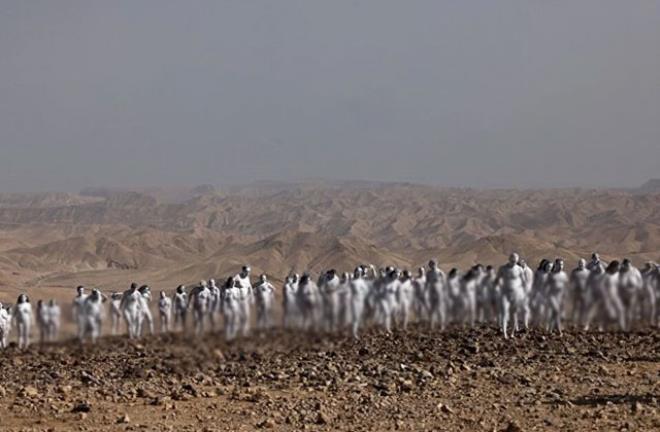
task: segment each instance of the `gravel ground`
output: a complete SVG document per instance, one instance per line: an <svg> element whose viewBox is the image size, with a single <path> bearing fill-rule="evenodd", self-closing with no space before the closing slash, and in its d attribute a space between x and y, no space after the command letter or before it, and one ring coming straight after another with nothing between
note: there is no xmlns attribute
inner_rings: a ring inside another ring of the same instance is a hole
<svg viewBox="0 0 660 432"><path fill-rule="evenodd" d="M418 326L388 336L374 330L357 342L345 337L321 337L276 331L228 344L217 333L198 338L180 335L157 336L134 342L118 337L106 337L96 346L81 346L74 342L32 347L26 352L20 352L13 346L0 354L0 430L73 430L88 431L129 430L224 431L265 429L284 430L379 430L462 430L469 431L594 430L660 430L660 331L650 330L633 333L582 334L569 331L561 337L532 332L510 341L503 340L492 327L472 330L454 328L442 333L432 333Z"/></svg>

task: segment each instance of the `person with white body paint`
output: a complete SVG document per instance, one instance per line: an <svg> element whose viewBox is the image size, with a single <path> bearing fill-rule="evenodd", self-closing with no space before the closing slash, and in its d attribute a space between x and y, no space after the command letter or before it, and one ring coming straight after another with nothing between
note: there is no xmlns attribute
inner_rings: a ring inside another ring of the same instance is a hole
<svg viewBox="0 0 660 432"><path fill-rule="evenodd" d="M519 261L519 255L514 252L509 256L509 262L501 267L498 272L496 281L501 287L501 303L500 312L501 316L500 320L501 324L501 329L505 339L515 336L515 332L519 330L518 323L524 316L527 305L525 293L523 269L518 265ZM510 335L508 331L508 324L510 320L513 324L513 328Z"/></svg>
<svg viewBox="0 0 660 432"><path fill-rule="evenodd" d="M174 297L174 327L180 327L181 330L185 332L186 328L187 309L188 301L188 296L184 285L179 285L176 289Z"/></svg>
<svg viewBox="0 0 660 432"><path fill-rule="evenodd" d="M321 295L323 311L323 322L325 331L332 332L336 331L338 327L338 312L339 308L338 293L340 282L340 280L334 269L331 269L321 276L318 284Z"/></svg>
<svg viewBox="0 0 660 432"><path fill-rule="evenodd" d="M30 343L31 329L33 318L33 312L29 297L25 294L20 294L14 307L14 311L12 315L18 332L18 345L19 349L27 349Z"/></svg>
<svg viewBox="0 0 660 432"><path fill-rule="evenodd" d="M656 313L657 315L658 289L658 266L652 262L647 262L644 269L641 272L643 283L643 288L640 298L642 319L647 323L652 326L658 323Z"/></svg>
<svg viewBox="0 0 660 432"><path fill-rule="evenodd" d="M145 323L147 324L150 336L154 334L154 328L153 317L150 308L150 303L152 299L152 296L150 288L148 285L142 285L138 290L140 294L139 299L139 317L138 334L141 338Z"/></svg>
<svg viewBox="0 0 660 432"><path fill-rule="evenodd" d="M354 270L353 278L351 281L351 328L352 334L355 339L359 339L359 332L364 316L364 311L366 299L369 293L369 287L364 277L364 271L359 267Z"/></svg>
<svg viewBox="0 0 660 432"><path fill-rule="evenodd" d="M412 305L416 320L421 321L426 321L429 317L429 310L426 279L426 272L424 267L419 267L417 276L412 281L414 297Z"/></svg>
<svg viewBox="0 0 660 432"><path fill-rule="evenodd" d="M547 280L548 286L546 290L549 316L547 327L550 332L557 331L561 337L562 334L562 327L561 323L563 307L563 300L566 288L569 282L569 279L564 270L564 261L560 258L556 258L553 268Z"/></svg>
<svg viewBox="0 0 660 432"><path fill-rule="evenodd" d="M534 272L532 268L527 264L526 260L522 259L520 261L520 265L523 270L523 274L525 295L525 300L527 304L525 311L525 315L523 318L524 327L527 331L529 328L531 317L531 296L533 288L534 280Z"/></svg>
<svg viewBox="0 0 660 432"><path fill-rule="evenodd" d="M208 286L210 291L209 310L209 318L212 331L216 329L216 318L217 314L221 313L222 294L220 288L216 286L216 281L213 279L209 279Z"/></svg>
<svg viewBox="0 0 660 432"><path fill-rule="evenodd" d="M291 275L286 277L283 289L282 301L283 303L283 327L288 329L296 327L300 324L300 312L297 299L298 285L298 279L297 275Z"/></svg>
<svg viewBox="0 0 660 432"><path fill-rule="evenodd" d="M166 292L161 290L159 296L159 300L158 304L160 324L160 333L169 333L171 329L172 299L168 296L167 296Z"/></svg>
<svg viewBox="0 0 660 432"><path fill-rule="evenodd" d="M223 313L225 336L226 340L230 341L236 337L239 327L239 322L241 295L240 289L236 285L233 278L229 277L225 283L222 291L223 299L222 303L223 307Z"/></svg>
<svg viewBox="0 0 660 432"><path fill-rule="evenodd" d="M53 342L57 340L59 332L61 319L61 311L60 307L54 299L50 299L48 303L44 305L45 312L44 316L45 320L45 341Z"/></svg>
<svg viewBox="0 0 660 432"><path fill-rule="evenodd" d="M307 331L311 329L318 329L320 322L319 317L321 313L320 309L322 300L321 301L318 285L313 281L308 273L304 273L301 278L298 287L298 302L302 317L302 328Z"/></svg>
<svg viewBox="0 0 660 432"><path fill-rule="evenodd" d="M73 318L77 325L77 333L78 339L82 340L84 334L85 328L85 319L84 315L81 311L83 307L87 295L83 286L79 286L75 289L77 290L76 296L73 301L72 310Z"/></svg>
<svg viewBox="0 0 660 432"><path fill-rule="evenodd" d="M120 324L122 316L122 312L120 306L123 294L119 292L113 292L110 296L109 308L110 312L111 322L111 333L113 336L118 334Z"/></svg>
<svg viewBox="0 0 660 432"><path fill-rule="evenodd" d="M429 269L426 276L426 281L428 297L429 315L430 325L434 329L439 321L441 330L444 330L446 325L446 310L447 306L446 283L445 273L439 268L434 260L429 261Z"/></svg>
<svg viewBox="0 0 660 432"><path fill-rule="evenodd" d="M485 269L483 276L477 286L477 320L482 323L494 321L497 316L499 298L495 290L496 270L489 264Z"/></svg>
<svg viewBox="0 0 660 432"><path fill-rule="evenodd" d="M602 265L598 265L589 270L587 281L587 300L586 311L581 320L581 325L584 331L588 331L593 321L597 323L599 330L603 331L604 325L608 319L608 314L607 295L602 281L605 275L605 270Z"/></svg>
<svg viewBox="0 0 660 432"><path fill-rule="evenodd" d="M410 320L410 316L415 295L414 291L413 280L410 271L404 269L398 287L397 299L398 297L398 320L402 329L406 330Z"/></svg>
<svg viewBox="0 0 660 432"><path fill-rule="evenodd" d="M204 322L206 315L207 317L211 298L211 292L208 287L206 281L202 280L199 285L192 290L188 299L188 307L192 302L193 321L196 335L201 335L204 331Z"/></svg>
<svg viewBox="0 0 660 432"><path fill-rule="evenodd" d="M542 259L537 269L534 274L534 278L531 297L530 301L528 302L532 311L533 320L535 326L544 327L548 321L548 306L547 302L548 296L546 291L548 284L548 280L552 267L552 263L546 259Z"/></svg>
<svg viewBox="0 0 660 432"><path fill-rule="evenodd" d="M39 332L39 337L40 343L44 343L46 340L46 323L48 319L47 315L47 311L43 300L39 299L36 305L36 321Z"/></svg>
<svg viewBox="0 0 660 432"><path fill-rule="evenodd" d="M474 327L477 317L477 302L476 298L477 294L477 288L480 284L483 277L484 270L482 266L479 264L474 266L463 276L461 286L461 308L463 315L463 324L467 323L472 328Z"/></svg>
<svg viewBox="0 0 660 432"><path fill-rule="evenodd" d="M240 293L239 302L239 326L241 335L245 337L249 335L251 322L251 307L254 301L253 288L250 279L251 268L247 265L242 267L242 269L240 273L234 276L234 282Z"/></svg>
<svg viewBox="0 0 660 432"><path fill-rule="evenodd" d="M2 303L0 303L0 349L5 349L8 345L8 339L11 331L12 315L10 310L6 309Z"/></svg>
<svg viewBox="0 0 660 432"><path fill-rule="evenodd" d="M261 330L266 330L272 328L272 309L273 305L275 288L267 279L266 275L262 274L257 285L254 288L257 317L257 328Z"/></svg>
<svg viewBox="0 0 660 432"><path fill-rule="evenodd" d="M447 289L448 311L448 318L450 322L457 322L463 311L462 312L461 284L461 276L460 271L456 268L452 268L447 275L447 281L446 285Z"/></svg>
<svg viewBox="0 0 660 432"><path fill-rule="evenodd" d="M103 311L103 304L106 300L106 297L97 289L93 289L91 293L87 296L83 305L83 310L82 310L85 320L85 330L83 334L83 340L88 337L91 339L92 343L96 342L102 331Z"/></svg>
<svg viewBox="0 0 660 432"><path fill-rule="evenodd" d="M351 276L349 272L344 272L341 277L339 286L337 291L338 311L337 318L339 330L343 330L348 327L351 321L350 315L351 285Z"/></svg>
<svg viewBox="0 0 660 432"><path fill-rule="evenodd" d="M132 339L139 338L140 331L141 306L142 296L136 283L132 283L129 289L122 294L120 305L120 309L126 322L129 338Z"/></svg>
<svg viewBox="0 0 660 432"><path fill-rule="evenodd" d="M593 300L592 296L587 284L590 272L586 265L586 260L580 258L576 268L572 270L569 280L572 296L572 321L579 326L583 325L589 305Z"/></svg>
<svg viewBox="0 0 660 432"><path fill-rule="evenodd" d="M620 297L620 265L618 261L614 260L608 266L601 280L601 291L604 298L608 321L615 321L618 325L620 330L624 331L626 328L626 311L623 303Z"/></svg>
<svg viewBox="0 0 660 432"><path fill-rule="evenodd" d="M386 274L378 285L377 304L376 314L378 323L384 328L387 334L391 333L392 327L396 322L396 317L398 309L398 297L400 283L398 270L390 268L388 268Z"/></svg>
<svg viewBox="0 0 660 432"><path fill-rule="evenodd" d="M641 272L626 258L622 261L619 273L619 289L620 297L624 305L626 330L630 330L639 316L639 311L641 307L639 301L642 294L643 286L643 280Z"/></svg>

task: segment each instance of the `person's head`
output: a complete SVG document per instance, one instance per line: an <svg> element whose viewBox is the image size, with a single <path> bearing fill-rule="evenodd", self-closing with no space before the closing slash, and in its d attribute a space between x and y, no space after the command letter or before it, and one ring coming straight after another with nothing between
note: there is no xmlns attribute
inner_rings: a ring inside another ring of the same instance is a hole
<svg viewBox="0 0 660 432"><path fill-rule="evenodd" d="M437 262L433 259L429 261L428 266L431 269L436 269L437 267Z"/></svg>
<svg viewBox="0 0 660 432"><path fill-rule="evenodd" d="M489 274L494 274L495 272L495 268L491 265L487 265L486 268L486 272Z"/></svg>
<svg viewBox="0 0 660 432"><path fill-rule="evenodd" d="M631 262L628 258L624 258L621 264L621 270L624 271L628 271L631 267Z"/></svg>
<svg viewBox="0 0 660 432"><path fill-rule="evenodd" d="M361 267L359 266L354 269L354 273L353 274L355 279L361 278L363 273L363 271Z"/></svg>
<svg viewBox="0 0 660 432"><path fill-rule="evenodd" d="M599 262L600 260L599 254L595 252L593 252L591 256L592 262Z"/></svg>
<svg viewBox="0 0 660 432"><path fill-rule="evenodd" d="M458 270L457 268L453 268L449 271L448 276L449 278L453 278L457 276L458 274Z"/></svg>
<svg viewBox="0 0 660 432"><path fill-rule="evenodd" d="M585 260L581 258L578 262L577 267L580 270L582 270L586 268L586 260Z"/></svg>
<svg viewBox="0 0 660 432"><path fill-rule="evenodd" d="M260 280L262 283L266 283L267 281L267 275L265 274L261 274L260 276Z"/></svg>
<svg viewBox="0 0 660 432"><path fill-rule="evenodd" d="M176 288L176 292L179 294L183 294L184 293L184 289L185 289L184 285L180 285Z"/></svg>
<svg viewBox="0 0 660 432"><path fill-rule="evenodd" d="M50 307L52 307L57 305L57 303L55 299L50 299L48 303Z"/></svg>
<svg viewBox="0 0 660 432"><path fill-rule="evenodd" d="M612 274L617 273L620 269L620 265L619 261L615 260L611 261L613 262L610 262L606 270L607 273Z"/></svg>
<svg viewBox="0 0 660 432"><path fill-rule="evenodd" d="M406 278L406 280L411 278L411 274L409 270L408 269L404 269L402 275L405 280Z"/></svg>
<svg viewBox="0 0 660 432"><path fill-rule="evenodd" d="M130 290L133 291L137 290L138 288L138 284L136 282L132 282L130 286Z"/></svg>
<svg viewBox="0 0 660 432"><path fill-rule="evenodd" d="M83 295L85 290L84 286L78 286L76 289L78 295Z"/></svg>
<svg viewBox="0 0 660 432"><path fill-rule="evenodd" d="M246 277L249 276L251 272L251 268L247 265L242 266L241 275L242 277Z"/></svg>
<svg viewBox="0 0 660 432"><path fill-rule="evenodd" d="M17 300L17 304L29 303L30 302L29 298L26 293L22 293L18 296Z"/></svg>
<svg viewBox="0 0 660 432"><path fill-rule="evenodd" d="M518 263L520 259L519 255L515 252L514 252L510 254L509 259L509 264L514 265L518 264Z"/></svg>
<svg viewBox="0 0 660 432"><path fill-rule="evenodd" d="M554 267L553 261L547 260L544 266L543 272L548 273L552 271Z"/></svg>
<svg viewBox="0 0 660 432"><path fill-rule="evenodd" d="M397 279L399 275L398 270L392 267L388 273L388 277L392 280Z"/></svg>
<svg viewBox="0 0 660 432"><path fill-rule="evenodd" d="M553 268L553 269L555 272L559 272L563 270L564 268L564 260L561 258L556 258Z"/></svg>
<svg viewBox="0 0 660 432"><path fill-rule="evenodd" d="M167 296L166 295L165 291L161 290L160 289L159 296L162 300L163 299Z"/></svg>
<svg viewBox="0 0 660 432"><path fill-rule="evenodd" d="M234 287L234 278L230 276L226 280L224 286L225 289L229 289Z"/></svg>
<svg viewBox="0 0 660 432"><path fill-rule="evenodd" d="M216 286L216 282L215 279L211 278L208 283L210 287L214 288Z"/></svg>

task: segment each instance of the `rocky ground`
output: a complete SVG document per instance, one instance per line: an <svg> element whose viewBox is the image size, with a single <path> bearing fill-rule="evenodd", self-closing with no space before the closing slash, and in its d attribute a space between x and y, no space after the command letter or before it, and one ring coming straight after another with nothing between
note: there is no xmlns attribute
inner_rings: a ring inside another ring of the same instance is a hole
<svg viewBox="0 0 660 432"><path fill-rule="evenodd" d="M374 331L358 342L347 338L321 338L278 331L231 344L225 343L219 335L210 334L200 339L176 335L147 338L137 343L121 338L106 338L96 346L80 346L73 342L33 348L21 353L13 346L0 354L0 428L4 430L78 430L82 431L137 430L209 431L270 429L283 430L500 430L511 431L544 430L660 430L660 332L651 330L628 334L566 334L561 338L532 332L512 341L504 341L493 329L485 328L472 331L455 329L437 334L418 328L388 336Z"/></svg>

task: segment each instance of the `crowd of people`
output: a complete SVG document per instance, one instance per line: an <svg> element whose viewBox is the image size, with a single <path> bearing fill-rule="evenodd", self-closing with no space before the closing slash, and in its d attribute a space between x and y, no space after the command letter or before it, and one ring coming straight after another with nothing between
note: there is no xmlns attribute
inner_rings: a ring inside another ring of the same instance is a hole
<svg viewBox="0 0 660 432"><path fill-rule="evenodd" d="M514 252L507 263L498 268L476 264L464 273L454 267L446 274L433 259L413 276L409 270L392 267L377 268L372 265L359 265L350 273L339 274L334 268L323 272L314 280L309 273L287 275L281 293L282 326L288 329L329 333L347 332L357 339L365 325L377 325L387 332L406 328L413 319L431 327L443 329L449 324L473 327L478 323L497 324L505 338L513 337L519 330L534 327L561 335L565 320L585 332L594 327L599 330L614 329L629 331L636 325L658 326L660 318L660 266L649 261L640 272L628 259L606 263L595 252L589 262L581 258L574 269L567 273L563 259L542 260L535 271ZM244 266L241 271L218 286L213 278L189 289L180 284L171 295L161 290L156 304L161 332L192 331L196 334L222 327L226 340L249 336L253 320L259 332L274 327L275 286L262 274L253 285L250 266ZM95 342L101 334L107 309L111 319L111 334L118 334L122 320L130 338L139 338L145 333L154 334L154 320L151 309L152 295L149 286L132 283L128 290L104 295L97 287L88 292L84 286L79 286L72 304L72 314L79 340ZM21 294L14 306L4 307L0 304L0 347L5 348L13 325L16 329L19 348L26 348L30 342L32 323L36 320L41 341L54 341L58 337L61 315L60 306L54 300L38 301L34 313L27 294ZM193 327L188 330L190 314Z"/></svg>

